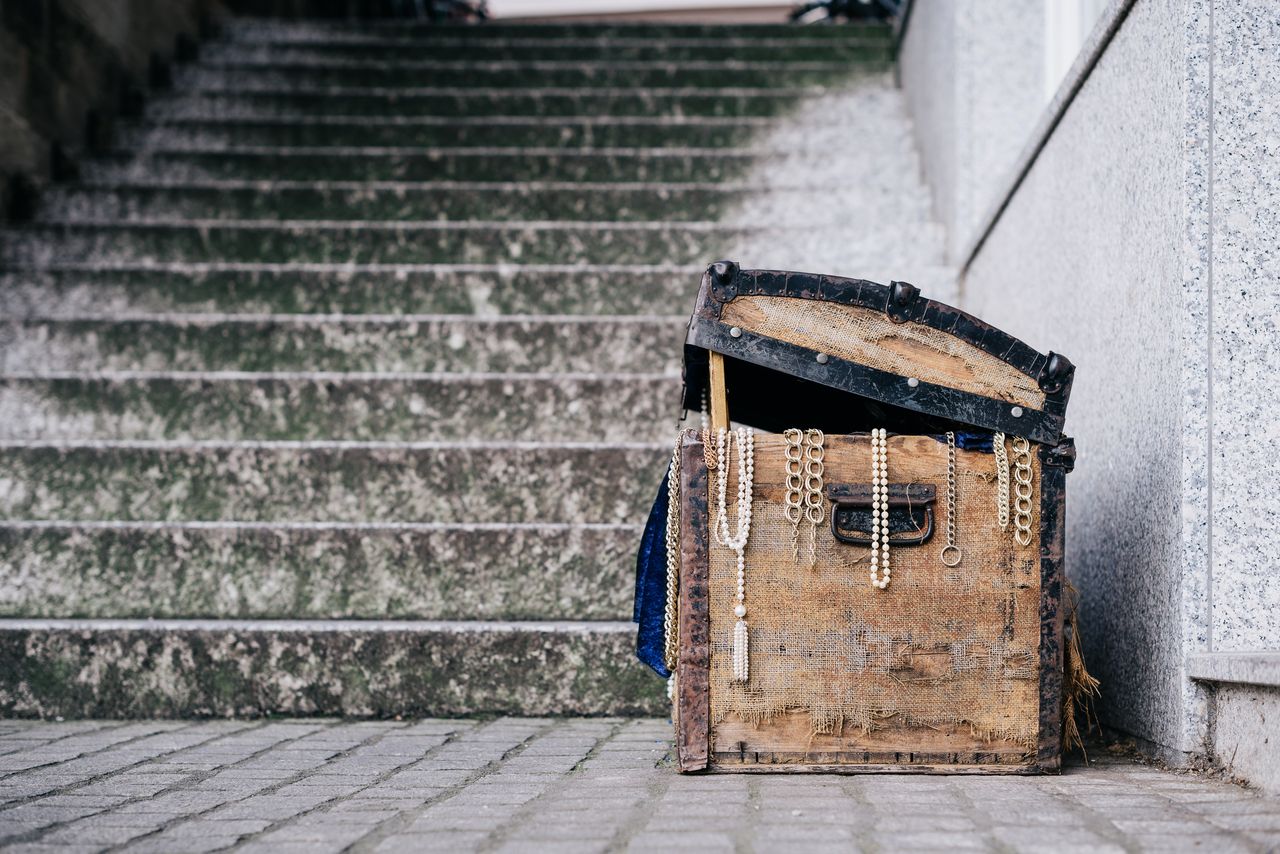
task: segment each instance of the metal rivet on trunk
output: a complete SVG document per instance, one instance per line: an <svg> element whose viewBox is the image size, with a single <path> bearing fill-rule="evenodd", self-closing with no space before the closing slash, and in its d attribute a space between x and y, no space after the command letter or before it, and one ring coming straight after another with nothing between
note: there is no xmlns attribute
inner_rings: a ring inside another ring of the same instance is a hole
<svg viewBox="0 0 1280 854"><path fill-rule="evenodd" d="M907 379L907 383L909 387L914 388L919 386L919 378L912 377Z"/></svg>
<svg viewBox="0 0 1280 854"><path fill-rule="evenodd" d="M816 361L820 364L827 364L829 360L829 356L824 353L819 353L816 357Z"/></svg>
<svg viewBox="0 0 1280 854"><path fill-rule="evenodd" d="M1016 406L1011 409L1011 414L1014 418L1018 418L1022 417L1024 411L1022 407Z"/></svg>
<svg viewBox="0 0 1280 854"><path fill-rule="evenodd" d="M730 329L730 333L731 337L736 338L740 338L742 334L742 328L734 326Z"/></svg>

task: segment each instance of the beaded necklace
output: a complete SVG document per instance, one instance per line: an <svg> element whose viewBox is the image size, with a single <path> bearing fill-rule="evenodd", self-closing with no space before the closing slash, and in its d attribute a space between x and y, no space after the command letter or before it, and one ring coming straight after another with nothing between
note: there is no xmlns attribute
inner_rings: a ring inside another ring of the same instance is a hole
<svg viewBox="0 0 1280 854"><path fill-rule="evenodd" d="M870 559L870 579L872 586L884 591L890 585L890 559L887 457L887 431L883 428L873 428L871 432L872 536Z"/></svg>
<svg viewBox="0 0 1280 854"><path fill-rule="evenodd" d="M744 428L729 432L722 428L717 431L716 440L717 468L719 472L717 496L717 517L715 532L717 543L734 551L737 559L737 604L734 611L736 618L733 640L733 677L736 682L747 682L749 675L748 633L746 622L747 610L745 604L745 548L750 534L754 469L754 433ZM738 495L736 529L731 535L727 512L728 458L735 444L737 453Z"/></svg>

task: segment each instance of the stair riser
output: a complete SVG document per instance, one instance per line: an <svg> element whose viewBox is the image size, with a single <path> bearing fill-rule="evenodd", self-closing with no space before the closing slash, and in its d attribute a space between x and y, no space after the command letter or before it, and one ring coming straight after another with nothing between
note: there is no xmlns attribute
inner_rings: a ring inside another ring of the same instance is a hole
<svg viewBox="0 0 1280 854"><path fill-rule="evenodd" d="M318 87L322 86L409 88L437 86L519 88L534 86L577 88L766 88L801 85L832 85L855 75L885 71L886 65L878 54L869 62L845 61L825 63L754 65L716 65L692 68L675 63L648 65L618 65L610 63L584 63L578 66L547 66L534 63L487 66L462 63L421 67L380 64L338 64L310 63L258 65L246 67L232 64L184 69L176 85L192 90L241 91Z"/></svg>
<svg viewBox="0 0 1280 854"><path fill-rule="evenodd" d="M481 522L636 523L646 515L669 454L660 448L599 446L367 448L303 448L246 446L178 448L128 446L0 447L0 518L43 520L194 520L477 523ZM630 422L618 424L616 435L626 434Z"/></svg>
<svg viewBox="0 0 1280 854"><path fill-rule="evenodd" d="M680 386L678 378L581 380L565 378L490 380L478 378L454 381L365 379L301 380L241 379L188 380L26 379L0 378L0 439L34 439L216 440L503 441L515 436L527 441L597 441L619 434L618 413L626 413L625 435L632 441L665 441L671 432L671 413L679 411Z"/></svg>
<svg viewBox="0 0 1280 854"><path fill-rule="evenodd" d="M440 61L611 61L666 62L697 61L776 62L801 61L890 62L892 55L889 48L858 44L774 41L765 43L692 41L604 41L576 40L560 42L539 39L479 42L442 41L428 46L401 41L354 43L212 46L203 52L202 56L224 62L323 62L327 60L384 61L429 59Z"/></svg>
<svg viewBox="0 0 1280 854"><path fill-rule="evenodd" d="M650 39L663 42L697 39L720 43L736 41L750 43L780 40L811 43L886 44L892 40L892 30L887 24L863 23L834 26L801 27L790 23L738 23L729 28L715 23L634 21L618 22L509 22L490 20L480 26L407 20L363 21L345 21L335 24L254 19L228 22L227 31L237 44L268 44L274 46L321 43L368 42L392 43L410 41L423 48L433 48L441 43L464 42L480 46L513 39L524 41L573 39L599 41Z"/></svg>
<svg viewBox="0 0 1280 854"><path fill-rule="evenodd" d="M436 94L388 92L384 90L370 90L346 94L335 92L266 92L202 93L156 102L147 111L154 118L177 118L307 116L644 116L774 117L793 109L806 95L821 94L817 89L694 92L606 90L471 90L460 88Z"/></svg>
<svg viewBox="0 0 1280 854"><path fill-rule="evenodd" d="M635 551L641 532L633 527L398 530L359 528L298 529L224 528L0 528L0 615L8 617L390 619L538 620L630 620Z"/></svg>
<svg viewBox="0 0 1280 854"><path fill-rule="evenodd" d="M674 187L655 190L641 185L622 187L545 189L537 187L478 186L473 184L456 188L420 189L409 187L379 190L318 188L232 189L217 186L157 187L128 187L117 189L67 189L45 196L45 215L57 219L131 220L164 218L191 219L452 221L545 220L605 221L726 220L750 193L745 190L716 190Z"/></svg>
<svg viewBox="0 0 1280 854"><path fill-rule="evenodd" d="M758 157L754 153L735 152L695 154L604 153L529 151L470 151L458 149L419 153L356 150L334 152L297 150L286 153L250 151L180 151L156 152L134 162L106 161L87 165L83 171L85 179L100 183L122 180L154 180L183 181L221 179L317 181L437 181L442 180L500 182L545 181L645 182L716 182L742 177Z"/></svg>
<svg viewBox="0 0 1280 854"><path fill-rule="evenodd" d="M472 715L506 713L526 715L565 714L653 715L665 710L664 684L633 658L631 632L374 630L355 627L338 632L284 627L240 631L216 628L43 628L0 625L0 712L12 716L123 718L284 715L322 715L368 717Z"/></svg>
<svg viewBox="0 0 1280 854"><path fill-rule="evenodd" d="M122 146L131 150L144 147L209 149L227 146L378 147L558 147L567 149L591 147L679 147L712 148L745 145L768 126L768 119L673 122L631 120L620 122L585 122L570 116L560 121L532 119L517 121L494 119L491 123L449 122L394 122L288 121L272 122L193 120L171 125L151 125L127 130L122 137Z"/></svg>
<svg viewBox="0 0 1280 854"><path fill-rule="evenodd" d="M512 267L505 271L431 270L318 270L275 268L239 270L111 270L0 274L0 314L14 317L180 311L184 312L438 314L676 314L688 311L701 274L700 270L598 269L543 271Z"/></svg>
<svg viewBox="0 0 1280 854"><path fill-rule="evenodd" d="M589 321L555 320L480 321L466 318L435 318L416 320L367 322L340 320L187 323L181 322L106 320L28 322L0 326L0 371L262 371L660 373L678 364L685 323L680 321L605 319Z"/></svg>
<svg viewBox="0 0 1280 854"><path fill-rule="evenodd" d="M718 256L724 247L747 232L731 229L684 229L675 225L663 229L577 228L548 228L535 225L455 228L393 227L375 230L358 225L330 228L312 227L168 226L36 226L4 245L0 261L17 265L77 262L120 263L147 261L198 261L364 263L572 263L625 264L659 261L678 264L699 263Z"/></svg>

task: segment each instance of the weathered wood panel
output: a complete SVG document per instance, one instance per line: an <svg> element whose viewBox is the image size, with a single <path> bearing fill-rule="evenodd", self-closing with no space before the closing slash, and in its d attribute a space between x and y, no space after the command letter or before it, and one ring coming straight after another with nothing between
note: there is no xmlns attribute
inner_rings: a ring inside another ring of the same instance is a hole
<svg viewBox="0 0 1280 854"><path fill-rule="evenodd" d="M676 676L676 699L677 759L682 772L706 769L709 759L710 700L709 683L710 652L707 572L708 568L709 536L708 481L702 442L694 431L686 431L682 444L680 501L681 505L681 570L678 613L679 653Z"/></svg>
<svg viewBox="0 0 1280 854"><path fill-rule="evenodd" d="M1022 548L996 523L994 459L991 454L957 450L957 544L966 551L960 568L944 568L937 553L945 542L947 445L930 436L890 436L889 473L892 484L929 484L937 496L937 532L926 544L893 549L893 582L887 591L873 590L867 578L869 548L838 543L825 526L815 532L816 567L809 568L807 530L800 536L801 563L794 562L790 528L780 511L784 491L781 436L762 434L756 437L753 531L747 552L747 598L753 678L743 687L727 680L736 560L730 551L711 542L709 558L711 729L710 763L718 768L818 766L858 771L897 766L1018 771L1050 770L1044 697L1061 686L1044 678L1047 646L1060 647L1060 620L1046 624L1040 590L1044 574L1039 536ZM869 439L858 435L826 437L826 483L860 484L870 480ZM787 691L796 687L795 697L814 696L803 682L822 684L816 695L829 706L817 713L802 702L789 702ZM1043 469L1038 458L1033 460L1035 490L1040 491ZM850 655L844 666L833 665L832 655ZM736 485L736 467L729 468L729 487ZM1035 534L1045 510L1032 519ZM800 647L817 643L811 655Z"/></svg>

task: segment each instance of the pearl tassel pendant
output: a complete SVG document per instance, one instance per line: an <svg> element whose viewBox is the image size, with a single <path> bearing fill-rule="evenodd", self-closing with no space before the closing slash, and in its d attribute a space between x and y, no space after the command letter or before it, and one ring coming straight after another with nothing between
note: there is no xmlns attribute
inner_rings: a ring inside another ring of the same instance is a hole
<svg viewBox="0 0 1280 854"><path fill-rule="evenodd" d="M749 657L747 625L745 619L739 619L735 624L733 640L733 680L744 683L749 680Z"/></svg>
<svg viewBox="0 0 1280 854"><path fill-rule="evenodd" d="M737 604L735 608L736 621L733 639L733 681L746 683L749 677L748 627L745 618L747 614L745 603L745 549L750 533L754 471L754 433L741 427L736 433L721 429L717 431L717 468L719 472L717 499L717 517L715 531L717 542L735 552L737 559ZM727 516L728 453L737 442L738 499L736 531L731 535Z"/></svg>

